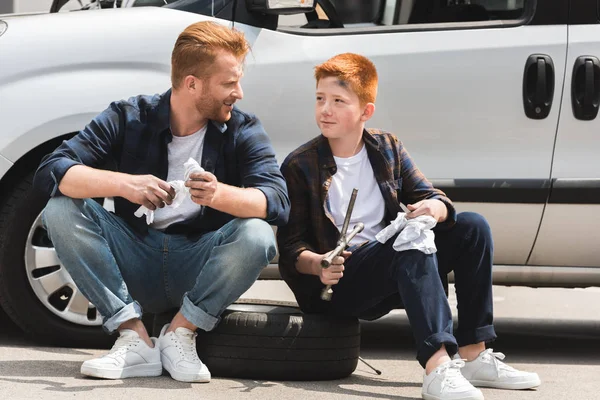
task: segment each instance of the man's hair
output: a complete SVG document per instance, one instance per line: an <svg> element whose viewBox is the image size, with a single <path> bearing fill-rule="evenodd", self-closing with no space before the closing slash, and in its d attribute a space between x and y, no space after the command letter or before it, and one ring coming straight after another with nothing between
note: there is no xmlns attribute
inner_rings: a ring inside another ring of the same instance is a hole
<svg viewBox="0 0 600 400"><path fill-rule="evenodd" d="M188 26L178 37L173 50L171 60L171 79L173 88L178 88L186 76L191 75L202 77L209 75L211 67L215 60L216 54L219 50L224 50L239 58L245 57L251 47L241 32L210 21L201 21Z"/></svg>
<svg viewBox="0 0 600 400"><path fill-rule="evenodd" d="M335 56L323 63L315 67L315 75L317 86L321 79L329 77L336 77L342 82L348 85L351 90L356 93L362 105L369 103L375 103L377 94L378 78L376 68L372 61L365 57L354 53L344 53Z"/></svg>

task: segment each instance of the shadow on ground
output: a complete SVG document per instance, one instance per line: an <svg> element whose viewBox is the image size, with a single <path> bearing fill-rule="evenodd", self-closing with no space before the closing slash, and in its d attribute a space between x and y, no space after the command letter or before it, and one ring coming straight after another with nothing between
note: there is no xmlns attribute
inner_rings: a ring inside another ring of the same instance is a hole
<svg viewBox="0 0 600 400"><path fill-rule="evenodd" d="M498 338L488 346L506 354L508 363L547 363L550 357L553 364L572 364L574 359L580 365L600 365L600 329L594 333L596 322L560 321L555 321L551 324L541 321L537 326L534 320L499 319L494 322ZM415 359L415 345L408 321L404 314L388 316L379 321L361 323L362 330L361 341L361 352L368 352L370 359ZM593 334L599 336L593 339ZM547 356L550 351L551 357Z"/></svg>

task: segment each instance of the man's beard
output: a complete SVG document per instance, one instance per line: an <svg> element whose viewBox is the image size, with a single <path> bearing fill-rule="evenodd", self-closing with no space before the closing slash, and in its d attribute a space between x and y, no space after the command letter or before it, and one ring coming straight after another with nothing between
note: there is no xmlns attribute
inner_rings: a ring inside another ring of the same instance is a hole
<svg viewBox="0 0 600 400"><path fill-rule="evenodd" d="M218 101L213 98L211 98L206 94L203 93L202 98L196 103L196 107L198 111L209 119L220 123L224 123L228 121L230 117L230 114L225 115L223 109L224 105L224 101Z"/></svg>

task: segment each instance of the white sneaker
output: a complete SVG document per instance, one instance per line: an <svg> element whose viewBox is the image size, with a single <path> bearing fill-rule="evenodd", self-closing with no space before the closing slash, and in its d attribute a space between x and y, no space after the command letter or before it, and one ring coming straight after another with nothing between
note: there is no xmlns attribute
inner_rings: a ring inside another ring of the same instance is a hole
<svg viewBox="0 0 600 400"><path fill-rule="evenodd" d="M98 358L86 361L82 364L80 372L84 375L101 378L110 379L119 379L133 377L143 377L160 376L162 373L162 367L160 355L160 351L156 343L156 338L151 338L155 346L151 348L139 336L134 330L122 330L115 343L108 354Z"/></svg>
<svg viewBox="0 0 600 400"><path fill-rule="evenodd" d="M483 394L464 378L459 369L464 365L464 361L460 360L451 360L439 366L428 375L424 373L422 395L423 399L428 400L484 400Z"/></svg>
<svg viewBox="0 0 600 400"><path fill-rule="evenodd" d="M493 352L493 349L486 349L480 353L476 359L465 363L461 370L463 376L471 382L474 386L507 389L528 389L536 387L540 385L541 381L537 373L521 371L509 366L502 361L505 357L504 353Z"/></svg>
<svg viewBox="0 0 600 400"><path fill-rule="evenodd" d="M167 323L162 329L159 337L157 341L163 366L170 374L173 379L185 382L210 382L211 378L210 370L202 363L197 354L196 345L196 333L186 328L182 327L177 328L174 332L165 333L169 326Z"/></svg>

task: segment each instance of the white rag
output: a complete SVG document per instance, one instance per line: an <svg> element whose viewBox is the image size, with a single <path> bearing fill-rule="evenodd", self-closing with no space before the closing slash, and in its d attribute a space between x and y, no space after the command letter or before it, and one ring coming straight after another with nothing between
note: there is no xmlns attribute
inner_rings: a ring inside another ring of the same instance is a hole
<svg viewBox="0 0 600 400"><path fill-rule="evenodd" d="M400 231L393 245L393 249L399 252L406 250L418 250L426 254L431 254L437 251L434 240L435 238L434 232L431 230L437 223L436 219L427 215L422 215L408 220L405 212L399 212L397 218L375 236L376 240L383 244Z"/></svg>
<svg viewBox="0 0 600 400"><path fill-rule="evenodd" d="M204 170L194 158L189 158L184 164L185 169L184 180L176 180L167 182L173 187L175 193L175 197L170 205L165 205L165 207L169 207L176 208L180 206L189 192L189 188L185 186L185 181L189 180L191 173L203 172ZM146 222L148 225L154 222L154 211L144 206L140 206L134 214L138 218L144 215L146 216Z"/></svg>

